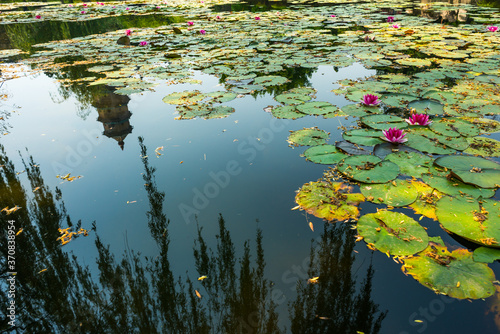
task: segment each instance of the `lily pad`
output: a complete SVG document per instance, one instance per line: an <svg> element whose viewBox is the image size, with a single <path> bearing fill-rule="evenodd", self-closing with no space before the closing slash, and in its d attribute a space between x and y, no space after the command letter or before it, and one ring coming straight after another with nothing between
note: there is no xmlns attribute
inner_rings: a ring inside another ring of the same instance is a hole
<svg viewBox="0 0 500 334"><path fill-rule="evenodd" d="M297 110L305 114L312 115L322 115L335 112L339 109L338 108L330 103L328 102L315 101L311 102L307 102L303 104L301 104L297 106Z"/></svg>
<svg viewBox="0 0 500 334"><path fill-rule="evenodd" d="M487 247L480 247L476 249L475 249L473 253L473 259L475 262L488 263L492 263L498 260L500 260L500 249L496 249Z"/></svg>
<svg viewBox="0 0 500 334"><path fill-rule="evenodd" d="M290 145L297 146L315 146L325 144L329 134L325 131L319 129L315 127L311 128L305 128L301 130L291 131L291 133L287 140Z"/></svg>
<svg viewBox="0 0 500 334"><path fill-rule="evenodd" d="M410 217L402 213L388 211L380 209L377 213L367 214L361 217L357 224L358 233L369 246L389 255L402 256L412 255L426 249L428 242L428 235L423 227Z"/></svg>
<svg viewBox="0 0 500 334"><path fill-rule="evenodd" d="M175 92L168 95L163 98L163 102L168 103L166 104L182 105L186 105L193 104L202 100L206 97L206 96L199 91L195 90L193 91Z"/></svg>
<svg viewBox="0 0 500 334"><path fill-rule="evenodd" d="M412 181L412 183L419 193L417 200L413 203L409 205L415 212L416 214L420 214L424 216L432 219L437 221L436 208L436 202L445 195L432 187L420 181Z"/></svg>
<svg viewBox="0 0 500 334"><path fill-rule="evenodd" d="M443 115L444 111L444 107L443 104L439 103L439 102L428 99L423 99L425 100L417 100L413 101L408 104L408 108L413 109L415 109L416 113L421 114L425 114L437 116L438 115Z"/></svg>
<svg viewBox="0 0 500 334"><path fill-rule="evenodd" d="M471 137L479 135L480 131L477 126L465 120L454 118L444 118L440 119L434 119L432 124L428 127L433 131L439 134L449 137L460 137L460 135L467 137Z"/></svg>
<svg viewBox="0 0 500 334"><path fill-rule="evenodd" d="M422 152L434 154L452 154L456 152L455 150L448 147L438 142L432 140L418 133L413 132L407 134L406 137L408 140L405 144L408 146L418 150Z"/></svg>
<svg viewBox="0 0 500 334"><path fill-rule="evenodd" d="M412 183L407 180L397 180L384 184L365 185L360 187L361 193L365 196L368 201L378 204L386 204L387 206L400 207L408 205L414 202L417 198L418 194L418 190L414 187Z"/></svg>
<svg viewBox="0 0 500 334"><path fill-rule="evenodd" d="M384 159L390 161L398 165L400 169L400 173L408 176L412 176L418 178L422 176L422 174L429 172L429 166L431 166L433 159L423 154L416 152L399 151L389 154Z"/></svg>
<svg viewBox="0 0 500 334"><path fill-rule="evenodd" d="M500 182L500 164L483 158L470 156L460 156L453 155L449 156L446 156L436 159L434 163L439 166L451 169L453 175L465 183L473 184L483 188L496 188Z"/></svg>
<svg viewBox="0 0 500 334"><path fill-rule="evenodd" d="M359 193L350 193L351 187L344 183L334 182L319 181L304 184L297 194L295 199L300 208L317 217L330 221L336 220L341 221L351 219L356 219L359 215L359 210L357 206L359 203L364 201L364 196Z"/></svg>
<svg viewBox="0 0 500 334"><path fill-rule="evenodd" d="M345 152L349 154L356 155L369 155L372 153L371 152L357 145L349 142L343 141L340 142L336 142L335 146Z"/></svg>
<svg viewBox="0 0 500 334"><path fill-rule="evenodd" d="M416 256L404 259L403 272L411 275L420 283L438 293L444 294L454 298L463 299L477 299L486 298L494 294L496 290L493 282L495 278L493 271L486 264L478 263L473 260L472 253L465 249L459 249L449 252L442 242L438 242L430 241L428 247L422 252Z"/></svg>
<svg viewBox="0 0 500 334"><path fill-rule="evenodd" d="M386 183L396 178L399 174L399 166L389 161L383 161L378 157L371 155L362 155L360 156L355 156L344 159L337 165L337 169L344 175L349 178L358 181L366 183Z"/></svg>
<svg viewBox="0 0 500 334"><path fill-rule="evenodd" d="M480 201L464 198L451 197L447 196L442 198L437 202L436 211L438 219L443 228L466 239L478 244L491 247L500 248L500 206L496 200L482 200Z"/></svg>
<svg viewBox="0 0 500 334"><path fill-rule="evenodd" d="M494 139L483 137L476 137L474 138L466 138L470 146L463 152L473 155L477 155L485 157L500 157L500 142Z"/></svg>
<svg viewBox="0 0 500 334"><path fill-rule="evenodd" d="M306 95L294 93L285 93L277 96L275 98L276 101L287 105L292 105L299 104L303 103L312 99L309 95Z"/></svg>
<svg viewBox="0 0 500 334"><path fill-rule="evenodd" d="M408 127L408 123L404 121L401 117L390 115L372 115L366 116L361 118L361 122L366 125L374 129L382 130L386 130L390 128L394 128L395 127L401 129ZM381 132L379 135L380 136L384 135Z"/></svg>
<svg viewBox="0 0 500 334"><path fill-rule="evenodd" d="M296 106L290 105L288 106L276 106L272 107L271 112L274 117L282 119L297 119L306 116L305 114L299 112L296 108Z"/></svg>
<svg viewBox="0 0 500 334"><path fill-rule="evenodd" d="M342 136L345 140L355 144L367 146L372 146L385 142L379 138L382 132L378 130L366 129L355 129L343 133Z"/></svg>
<svg viewBox="0 0 500 334"><path fill-rule="evenodd" d="M464 183L457 179L453 178L448 178L441 176L429 174L430 175L423 175L422 179L425 183L443 193L455 197L462 196L466 196L476 198L482 197L483 198L488 198L493 197L495 193L494 189L487 189L476 187L476 186Z"/></svg>
<svg viewBox="0 0 500 334"><path fill-rule="evenodd" d="M259 77L255 78L254 83L256 85L264 86L264 87L281 85L287 82L289 80L285 77L279 76L261 76L263 77Z"/></svg>
<svg viewBox="0 0 500 334"><path fill-rule="evenodd" d="M305 151L303 156L309 161L320 164L336 164L347 156L333 145L320 145L318 146L311 147Z"/></svg>

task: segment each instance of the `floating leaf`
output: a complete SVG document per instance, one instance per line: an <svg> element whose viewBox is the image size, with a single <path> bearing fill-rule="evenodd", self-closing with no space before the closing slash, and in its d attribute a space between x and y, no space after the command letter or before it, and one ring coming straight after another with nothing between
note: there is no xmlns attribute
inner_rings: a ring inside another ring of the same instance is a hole
<svg viewBox="0 0 500 334"><path fill-rule="evenodd" d="M435 164L441 167L445 167L452 170L453 175L466 183L473 184L483 188L495 188L500 182L500 166L498 163L478 157L468 156L444 156L435 160Z"/></svg>
<svg viewBox="0 0 500 334"><path fill-rule="evenodd" d="M483 137L476 137L474 138L466 138L470 146L463 152L473 155L477 155L485 157L500 157L500 142L494 139Z"/></svg>
<svg viewBox="0 0 500 334"><path fill-rule="evenodd" d="M315 127L313 128L305 128L301 130L291 131L291 133L287 140L290 145L299 146L313 146L325 144L328 137L328 133Z"/></svg>
<svg viewBox="0 0 500 334"><path fill-rule="evenodd" d="M384 141L378 137L382 136L381 135L381 131L377 130L367 129L355 129L343 133L342 136L345 140L355 144L367 146L373 146L377 144L384 143Z"/></svg>
<svg viewBox="0 0 500 334"><path fill-rule="evenodd" d="M473 253L473 259L475 262L488 263L492 263L498 260L500 260L500 249L496 249L487 247L480 247L476 249L475 249Z"/></svg>
<svg viewBox="0 0 500 334"><path fill-rule="evenodd" d="M386 204L387 206L400 207L408 205L412 203L417 199L418 191L408 180L398 180L384 184L365 185L360 187L361 193L371 202L378 204Z"/></svg>
<svg viewBox="0 0 500 334"><path fill-rule="evenodd" d="M445 195L432 187L420 181L412 181L412 183L419 193L417 200L413 203L409 205L415 212L416 214L420 214L424 216L432 219L437 221L436 210L436 202Z"/></svg>
<svg viewBox="0 0 500 334"><path fill-rule="evenodd" d="M347 156L333 145L318 145L320 146L315 146L308 149L304 152L304 155L308 161L321 164L336 164Z"/></svg>
<svg viewBox="0 0 500 334"><path fill-rule="evenodd" d="M444 106L440 103L436 101L425 99L427 100L416 100L409 103L408 104L408 108L413 109L415 109L416 114L424 114L438 116L443 115L444 111Z"/></svg>
<svg viewBox="0 0 500 334"><path fill-rule="evenodd" d="M459 180L453 178L451 179L444 177L436 175L423 175L422 178L425 183L443 193L454 197L461 196L467 196L477 198L481 197L484 198L489 198L495 195L495 191L492 189L486 189L477 187L473 185L463 183Z"/></svg>
<svg viewBox="0 0 500 334"><path fill-rule="evenodd" d="M404 264L402 268L404 272L411 275L420 283L438 293L444 294L454 298L463 299L477 299L486 298L494 294L496 290L493 284L495 277L493 271L486 264L474 262L471 252L465 249L459 249L449 252L442 242L438 242L430 241L428 247L422 252L415 256L404 259Z"/></svg>
<svg viewBox="0 0 500 334"><path fill-rule="evenodd" d="M355 156L344 159L337 165L337 169L344 175L349 178L358 181L366 183L385 183L396 178L399 174L399 167L395 164L389 161L383 161L378 157L371 155L364 155L360 156Z"/></svg>
<svg viewBox="0 0 500 334"><path fill-rule="evenodd" d="M255 78L254 83L256 85L260 85L265 87L272 86L276 86L281 85L287 82L288 80L287 78L280 76L261 76L263 77L259 77Z"/></svg>
<svg viewBox="0 0 500 334"><path fill-rule="evenodd" d="M328 102L315 101L311 102L307 102L303 104L301 104L297 106L297 110L305 114L312 115L322 115L335 112L339 109L338 108L330 103Z"/></svg>
<svg viewBox="0 0 500 334"><path fill-rule="evenodd" d="M311 100L311 97L308 95L299 94L295 93L286 93L276 96L275 99L276 101L284 104L291 105L300 104L305 102Z"/></svg>
<svg viewBox="0 0 500 334"><path fill-rule="evenodd" d="M399 151L390 154L385 157L385 159L394 163L398 165L400 169L400 173L408 176L412 176L417 178L422 176L422 174L429 172L429 167L432 163L433 159L423 154L416 152Z"/></svg>
<svg viewBox="0 0 500 334"><path fill-rule="evenodd" d="M351 142L342 141L336 143L335 146L345 152L349 154L356 155L369 155L371 151L368 151L362 148L355 144L349 143Z"/></svg>
<svg viewBox="0 0 500 334"><path fill-rule="evenodd" d="M363 237L364 241L369 245L384 253L397 256L412 255L425 249L428 243L428 235L423 227L410 217L402 213L388 211L380 209L377 213L367 214L361 217L357 224L358 234Z"/></svg>
<svg viewBox="0 0 500 334"><path fill-rule="evenodd" d="M357 193L350 193L351 187L343 183L333 182L334 183L319 181L304 184L297 194L295 199L300 208L317 217L330 221L336 220L341 221L349 219L355 219L359 216L359 212L357 205L364 200L364 195Z"/></svg>
<svg viewBox="0 0 500 334"><path fill-rule="evenodd" d="M394 128L395 127L401 129L408 127L408 123L404 121L401 117L389 115L372 115L370 116L366 116L361 118L361 122L366 125L374 129L382 130L386 130L390 128ZM383 136L380 133L379 136Z"/></svg>
<svg viewBox="0 0 500 334"><path fill-rule="evenodd" d="M296 106L292 105L288 105L290 106L276 106L272 107L271 112L274 117L282 119L297 119L306 116L305 114L301 113L297 110Z"/></svg>
<svg viewBox="0 0 500 334"><path fill-rule="evenodd" d="M443 228L468 240L486 246L495 247L500 248L500 206L497 201L491 200L483 200L479 201L465 198L449 197L447 196L440 199L437 203L437 216Z"/></svg>

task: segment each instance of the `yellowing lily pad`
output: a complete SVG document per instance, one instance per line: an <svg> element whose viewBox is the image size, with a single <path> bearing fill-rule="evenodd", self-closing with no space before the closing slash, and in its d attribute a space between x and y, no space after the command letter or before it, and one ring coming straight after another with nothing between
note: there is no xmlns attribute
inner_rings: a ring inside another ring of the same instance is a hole
<svg viewBox="0 0 500 334"><path fill-rule="evenodd" d="M422 252L415 256L404 259L403 272L410 275L424 286L429 288L438 293L447 295L454 298L463 299L477 299L486 298L494 294L496 290L494 285L495 277L492 269L483 263L478 263L473 260L472 253L465 249L459 249L449 252L442 242L438 242L430 241L428 247Z"/></svg>
<svg viewBox="0 0 500 334"><path fill-rule="evenodd" d="M351 219L356 219L359 215L358 204L364 201L364 195L357 193L350 193L351 187L343 183L335 182L319 181L304 184L297 194L295 199L300 208L317 217L330 221L336 220L341 221Z"/></svg>
<svg viewBox="0 0 500 334"><path fill-rule="evenodd" d="M412 183L407 180L395 180L389 183L381 184L365 185L360 187L361 192L368 201L379 204L386 204L387 206L400 207L408 205L414 202L417 198L418 194L418 190L414 187Z"/></svg>

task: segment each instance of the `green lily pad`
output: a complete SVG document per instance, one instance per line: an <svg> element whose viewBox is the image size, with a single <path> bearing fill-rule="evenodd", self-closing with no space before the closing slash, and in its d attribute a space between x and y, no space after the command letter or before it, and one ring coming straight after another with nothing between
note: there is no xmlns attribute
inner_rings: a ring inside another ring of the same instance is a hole
<svg viewBox="0 0 500 334"><path fill-rule="evenodd" d="M325 131L321 130L316 127L311 128L305 128L301 130L291 131L291 133L287 140L290 145L297 146L315 146L325 144L329 134Z"/></svg>
<svg viewBox="0 0 500 334"><path fill-rule="evenodd" d="M320 181L304 184L297 194L295 199L300 208L317 217L330 221L336 220L341 221L351 219L356 219L359 215L359 210L357 206L359 203L364 201L364 196L359 193L350 193L351 187L343 183L335 182L327 182Z"/></svg>
<svg viewBox="0 0 500 334"><path fill-rule="evenodd" d="M440 119L435 119L432 124L428 127L433 131L439 134L449 137L460 137L460 135L467 137L471 137L479 135L480 131L477 126L465 120L454 118L444 118Z"/></svg>
<svg viewBox="0 0 500 334"><path fill-rule="evenodd" d="M459 156L454 155L450 156L446 156L436 159L434 163L439 166L451 169L453 175L465 183L477 185L482 188L496 188L500 182L500 164L483 158L470 156Z"/></svg>
<svg viewBox="0 0 500 334"><path fill-rule="evenodd" d="M314 95L317 91L316 89L309 87L298 87L290 90L289 93L291 93L303 95Z"/></svg>
<svg viewBox="0 0 500 334"><path fill-rule="evenodd" d="M276 96L275 99L276 101L287 105L292 105L299 104L303 103L312 99L311 96L307 95L300 94L294 93L286 93Z"/></svg>
<svg viewBox="0 0 500 334"><path fill-rule="evenodd" d="M500 157L500 142L494 139L483 137L476 137L474 138L466 138L470 146L463 152L473 155L477 155L485 157Z"/></svg>
<svg viewBox="0 0 500 334"><path fill-rule="evenodd" d="M398 165L400 169L400 173L409 176L413 176L417 178L421 177L425 173L429 173L429 166L431 166L433 159L423 154L416 152L399 151L390 154L385 157L385 159L394 163Z"/></svg>
<svg viewBox="0 0 500 334"><path fill-rule="evenodd" d="M472 253L465 249L459 249L449 252L442 242L438 242L430 241L428 247L418 255L404 259L403 271L407 274L409 274L420 283L438 293L447 295L454 298L461 299L477 299L486 298L494 294L496 290L494 285L495 277L493 271L486 264L478 263L473 260Z"/></svg>
<svg viewBox="0 0 500 334"><path fill-rule="evenodd" d="M381 131L377 130L367 129L355 129L343 133L342 136L345 140L355 144L367 146L373 146L384 142L381 138L380 140Z"/></svg>
<svg viewBox="0 0 500 334"><path fill-rule="evenodd" d="M434 141L428 138L421 134L414 132L406 134L406 138L409 140L404 144L422 152L434 154L452 154L456 152L455 150L448 147L442 144L436 140Z"/></svg>
<svg viewBox="0 0 500 334"><path fill-rule="evenodd" d="M235 99L237 96L237 94L231 92L218 91L214 92L204 93L205 96L210 98L212 100L208 102L218 103L221 103L228 102Z"/></svg>
<svg viewBox="0 0 500 334"><path fill-rule="evenodd" d="M377 213L367 214L361 217L357 224L358 233L369 246L389 255L401 256L412 255L426 249L429 240L427 233L423 227L410 217L402 213L388 211L380 209Z"/></svg>
<svg viewBox="0 0 500 334"><path fill-rule="evenodd" d="M377 114L381 112L381 110L379 106L369 107L371 106L366 106L362 104L352 104L341 107L341 111L347 115L352 116L356 116L360 117L372 114Z"/></svg>
<svg viewBox="0 0 500 334"><path fill-rule="evenodd" d="M475 249L473 253L473 259L475 262L488 263L492 263L498 260L500 260L500 249L496 249L487 247L480 247L476 249Z"/></svg>
<svg viewBox="0 0 500 334"><path fill-rule="evenodd" d="M310 147L304 152L303 156L309 161L320 164L336 164L347 156L333 145L320 145L318 146Z"/></svg>
<svg viewBox="0 0 500 334"><path fill-rule="evenodd" d="M259 77L255 78L254 83L256 85L260 85L265 87L272 86L276 86L281 85L287 82L288 80L287 78L280 76L261 76L263 77Z"/></svg>
<svg viewBox="0 0 500 334"><path fill-rule="evenodd" d="M496 84L500 84L500 76L492 75L483 75L485 74L475 77L475 80L482 82Z"/></svg>
<svg viewBox="0 0 500 334"><path fill-rule="evenodd" d="M297 110L305 114L312 115L322 115L335 112L339 109L337 107L328 102L314 101L312 102L307 102L303 104L301 104L297 106Z"/></svg>
<svg viewBox="0 0 500 334"><path fill-rule="evenodd" d="M368 201L378 204L384 204L395 207L400 207L408 205L414 202L417 198L418 194L418 190L414 187L412 183L407 180L396 180L389 183L383 184L363 185L365 186L360 187L361 192Z"/></svg>
<svg viewBox="0 0 500 334"><path fill-rule="evenodd" d="M415 109L416 113L421 114L433 115L435 116L440 115L438 116L443 115L444 111L444 105L436 101L431 100L429 99L426 99L422 100L417 100L413 101L408 104L408 108L413 109Z"/></svg>
<svg viewBox="0 0 500 334"><path fill-rule="evenodd" d="M466 198L448 197L441 198L437 203L436 210L438 219L443 228L466 239L478 244L491 247L500 248L500 206L496 200L474 200Z"/></svg>
<svg viewBox="0 0 500 334"><path fill-rule="evenodd" d="M424 67L431 66L431 64L432 64L430 60L418 58L403 58L401 59L396 59L395 62L401 65L410 66Z"/></svg>
<svg viewBox="0 0 500 334"><path fill-rule="evenodd" d="M341 142L336 142L335 146L345 152L349 154L356 155L370 155L370 151L364 149L356 144L351 143L346 141L339 141Z"/></svg>
<svg viewBox="0 0 500 334"><path fill-rule="evenodd" d="M294 105L291 105L287 106L276 106L272 107L271 112L274 117L282 119L297 119L306 116L305 114L298 112L298 111Z"/></svg>
<svg viewBox="0 0 500 334"><path fill-rule="evenodd" d="M385 104L392 107L402 108L406 107L409 102L415 100L419 97L412 95L396 93L388 93L390 94L385 94L381 96L381 101Z"/></svg>
<svg viewBox="0 0 500 334"><path fill-rule="evenodd" d="M186 105L193 104L202 100L206 97L206 96L199 91L195 90L193 91L175 92L168 95L163 98L163 102L168 103L166 104L182 105Z"/></svg>
<svg viewBox="0 0 500 334"><path fill-rule="evenodd" d="M492 189L486 189L477 187L473 185L467 184L457 179L451 178L451 179L441 176L429 174L430 175L423 175L422 179L425 183L443 193L454 197L463 196L467 196L475 198L489 198L495 195L495 191Z"/></svg>
<svg viewBox="0 0 500 334"><path fill-rule="evenodd" d="M412 129L412 133L417 135L421 135L427 138L433 142L437 145L441 144L451 149L462 151L466 149L469 145L466 138L461 136L457 137L450 137L439 134L425 127L420 127Z"/></svg>
<svg viewBox="0 0 500 334"><path fill-rule="evenodd" d="M386 130L390 128L394 128L395 127L401 129L408 127L408 123L404 121L401 117L390 115L372 115L368 116L362 117L360 121L364 124L374 129L382 130ZM378 136L384 136L381 132Z"/></svg>
<svg viewBox="0 0 500 334"><path fill-rule="evenodd" d="M383 161L378 157L371 155L361 155L359 156L355 156L344 159L337 165L337 169L344 175L349 178L358 181L366 183L386 183L396 178L399 174L399 166L389 161Z"/></svg>

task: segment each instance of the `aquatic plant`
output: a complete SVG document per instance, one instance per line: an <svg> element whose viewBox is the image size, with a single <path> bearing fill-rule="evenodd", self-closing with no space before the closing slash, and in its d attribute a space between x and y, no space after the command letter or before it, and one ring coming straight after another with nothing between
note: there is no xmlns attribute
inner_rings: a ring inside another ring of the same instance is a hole
<svg viewBox="0 0 500 334"><path fill-rule="evenodd" d="M193 26L194 24L194 22L193 21L189 21L187 22L188 26Z"/></svg>
<svg viewBox="0 0 500 334"><path fill-rule="evenodd" d="M417 125L426 126L431 124L433 122L429 120L429 116L425 114L412 114L409 118L405 120L408 124L413 125Z"/></svg>
<svg viewBox="0 0 500 334"><path fill-rule="evenodd" d="M488 26L487 29L491 32L496 32L498 30L498 26Z"/></svg>
<svg viewBox="0 0 500 334"><path fill-rule="evenodd" d="M125 33L126 36L130 36L131 34L131 29L127 29Z"/></svg>
<svg viewBox="0 0 500 334"><path fill-rule="evenodd" d="M202 29L199 31L200 34L205 35L206 33L206 31Z"/></svg>
<svg viewBox="0 0 500 334"><path fill-rule="evenodd" d="M138 44L141 46L146 46L147 45L147 41L142 41Z"/></svg>
<svg viewBox="0 0 500 334"><path fill-rule="evenodd" d="M384 137L381 137L382 139L392 143L403 143L407 141L408 140L404 138L406 134L405 134L403 130L396 128L390 128L387 130L382 130Z"/></svg>
<svg viewBox="0 0 500 334"><path fill-rule="evenodd" d="M394 22L394 17L392 16L388 16L386 20L389 24L390 23Z"/></svg>
<svg viewBox="0 0 500 334"><path fill-rule="evenodd" d="M363 105L368 106L375 106L379 104L380 102L379 98L377 95L371 94L368 94L364 95L362 100L361 101Z"/></svg>
<svg viewBox="0 0 500 334"><path fill-rule="evenodd" d="M395 24L391 26L393 27L391 28L398 29L402 26L397 25L399 24Z"/></svg>

